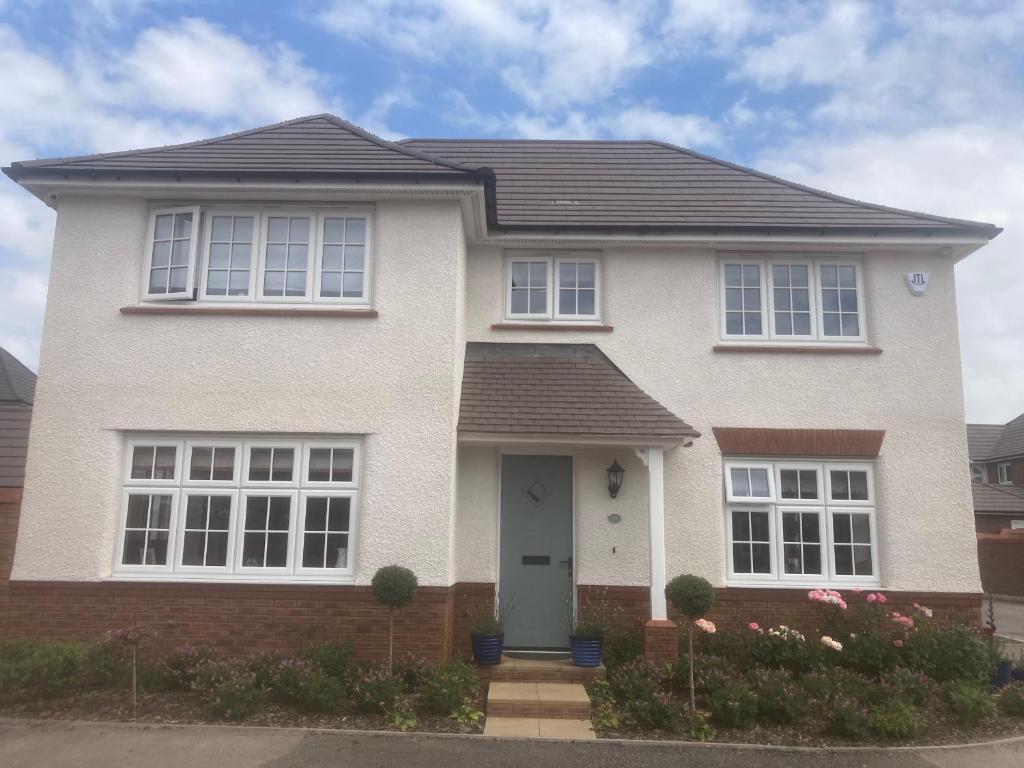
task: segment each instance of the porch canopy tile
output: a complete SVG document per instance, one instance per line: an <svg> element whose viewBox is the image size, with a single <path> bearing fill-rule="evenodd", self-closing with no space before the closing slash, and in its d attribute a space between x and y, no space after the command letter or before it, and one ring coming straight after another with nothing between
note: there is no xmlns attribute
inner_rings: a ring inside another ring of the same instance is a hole
<svg viewBox="0 0 1024 768"><path fill-rule="evenodd" d="M464 433L509 433L554 436L590 436L655 439L662 441L687 440L698 437L699 433L638 387L594 344L532 344L469 342L466 349L458 429Z"/></svg>
<svg viewBox="0 0 1024 768"><path fill-rule="evenodd" d="M713 433L723 455L778 456L848 458L874 458L879 455L885 432L880 430L840 429L780 429L758 428L713 427Z"/></svg>

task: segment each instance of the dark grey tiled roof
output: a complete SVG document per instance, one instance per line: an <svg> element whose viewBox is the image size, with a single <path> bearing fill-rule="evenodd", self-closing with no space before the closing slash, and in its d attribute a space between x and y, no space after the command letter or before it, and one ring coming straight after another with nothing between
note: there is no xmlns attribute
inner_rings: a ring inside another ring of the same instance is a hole
<svg viewBox="0 0 1024 768"><path fill-rule="evenodd" d="M969 452L969 456L972 461L983 461L987 460L996 444L1005 426L998 424L972 424L968 423L966 427Z"/></svg>
<svg viewBox="0 0 1024 768"><path fill-rule="evenodd" d="M683 439L699 436L696 431L640 389L593 344L516 344L469 342L466 347L458 429L462 432L567 436L571 435Z"/></svg>
<svg viewBox="0 0 1024 768"><path fill-rule="evenodd" d="M401 144L466 165L493 169L496 175L497 221L502 228L527 229L538 227L614 229L628 227L658 230L691 229L710 231L822 230L971 232L991 237L1000 231L991 225L933 216L875 205L836 196L665 143L653 141L549 141L445 139L409 139Z"/></svg>
<svg viewBox="0 0 1024 768"><path fill-rule="evenodd" d="M383 140L335 116L325 114L306 117L211 139L171 146L86 156L25 161L11 164L13 175L20 176L27 172L145 172L268 173L419 174L465 177L473 171L442 159L425 157L415 149Z"/></svg>
<svg viewBox="0 0 1024 768"><path fill-rule="evenodd" d="M975 512L983 512L1024 513L1024 487L998 486L972 481L972 489Z"/></svg>
<svg viewBox="0 0 1024 768"><path fill-rule="evenodd" d="M1003 427L997 443L993 446L989 458L993 460L1020 456L1024 456L1024 414L1021 415L1009 422Z"/></svg>
<svg viewBox="0 0 1024 768"><path fill-rule="evenodd" d="M31 405L18 402L0 402L0 487L22 486L24 482L24 471L32 410Z"/></svg>
<svg viewBox="0 0 1024 768"><path fill-rule="evenodd" d="M188 144L97 155L16 162L3 170L14 179L140 175L144 176L246 178L266 176L308 179L329 177L483 183L486 195L489 227L500 230L611 231L678 231L708 233L821 232L936 234L993 237L1001 230L991 225L900 210L839 197L658 141L534 141L413 139L395 143L385 141L335 116L322 114Z"/></svg>
<svg viewBox="0 0 1024 768"><path fill-rule="evenodd" d="M12 355L0 347L0 402L14 401L29 404L33 404L36 379L36 375Z"/></svg>

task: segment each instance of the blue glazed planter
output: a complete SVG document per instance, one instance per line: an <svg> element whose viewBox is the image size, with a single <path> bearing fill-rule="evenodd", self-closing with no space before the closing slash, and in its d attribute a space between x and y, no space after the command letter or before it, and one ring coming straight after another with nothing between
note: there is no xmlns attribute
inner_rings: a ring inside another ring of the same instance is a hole
<svg viewBox="0 0 1024 768"><path fill-rule="evenodd" d="M578 637L570 636L570 648L573 665L583 667L597 667L602 663L603 643L601 638Z"/></svg>
<svg viewBox="0 0 1024 768"><path fill-rule="evenodd" d="M1011 677L1012 681L1017 682L1024 682L1024 668L1014 667L1011 672Z"/></svg>
<svg viewBox="0 0 1024 768"><path fill-rule="evenodd" d="M501 661L503 646L504 634L492 635L485 635L472 633L471 637L472 651L474 660L477 665L498 665Z"/></svg>
<svg viewBox="0 0 1024 768"><path fill-rule="evenodd" d="M996 670L992 676L991 684L994 689L1002 688L1010 684L1012 677L1012 662L1005 660L1000 660Z"/></svg>

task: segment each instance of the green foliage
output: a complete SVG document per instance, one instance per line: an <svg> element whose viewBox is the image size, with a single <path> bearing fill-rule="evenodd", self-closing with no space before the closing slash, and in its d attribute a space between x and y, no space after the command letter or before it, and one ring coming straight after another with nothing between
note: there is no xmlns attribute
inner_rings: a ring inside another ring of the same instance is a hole
<svg viewBox="0 0 1024 768"><path fill-rule="evenodd" d="M797 674L803 673L811 668L811 655L805 637L797 631L785 626L781 626L757 635L751 650L751 657L755 664L765 667L786 669Z"/></svg>
<svg viewBox="0 0 1024 768"><path fill-rule="evenodd" d="M603 641L603 662L608 673L627 663L642 656L642 632L631 628L627 623L619 626L610 628L605 634Z"/></svg>
<svg viewBox="0 0 1024 768"><path fill-rule="evenodd" d="M381 567L375 574L371 582L372 591L378 602L392 609L398 609L408 606L413 600L418 584L415 574L407 568L395 565Z"/></svg>
<svg viewBox="0 0 1024 768"><path fill-rule="evenodd" d="M917 707L923 707L935 700L938 689L937 684L925 675L905 668L899 668L883 675L879 679L879 687L883 692L882 696L903 698Z"/></svg>
<svg viewBox="0 0 1024 768"><path fill-rule="evenodd" d="M695 692L703 694L707 694L726 686L738 680L739 670L724 657L698 654L695 659L694 680Z"/></svg>
<svg viewBox="0 0 1024 768"><path fill-rule="evenodd" d="M71 690L112 684L123 671L105 648L95 643L79 641L11 640L0 641L0 698L15 698L23 696L48 696Z"/></svg>
<svg viewBox="0 0 1024 768"><path fill-rule="evenodd" d="M386 714L392 725L403 731L409 730L417 726L418 722L413 713L403 709L396 709Z"/></svg>
<svg viewBox="0 0 1024 768"><path fill-rule="evenodd" d="M450 717L457 722L464 725L475 725L480 722L484 715L482 711L465 704L463 704L451 713Z"/></svg>
<svg viewBox="0 0 1024 768"><path fill-rule="evenodd" d="M753 665L752 653L754 644L759 635L748 630L739 632L719 631L712 633L700 633L694 638L695 648L702 655L719 657L727 661L735 668L744 669ZM681 656L685 654L687 640L684 633L680 633L679 649Z"/></svg>
<svg viewBox="0 0 1024 768"><path fill-rule="evenodd" d="M393 674L402 681L403 692L410 694L415 693L430 672L430 666L421 660L408 656L397 661L393 668Z"/></svg>
<svg viewBox="0 0 1024 768"><path fill-rule="evenodd" d="M338 708L344 697L344 688L338 680L325 674L320 667L309 661L298 659L285 659L280 662L274 671L271 687L271 694L277 701L294 705L304 711L316 713L332 712Z"/></svg>
<svg viewBox="0 0 1024 768"><path fill-rule="evenodd" d="M941 682L957 679L973 680L979 682L988 681L999 659L989 642L972 629L964 626L939 626L924 624L907 640L905 650L908 666L915 671L923 673L935 680Z"/></svg>
<svg viewBox="0 0 1024 768"><path fill-rule="evenodd" d="M686 574L674 578L665 586L665 595L675 608L692 621L701 618L713 607L715 595L712 585L706 579L694 575Z"/></svg>
<svg viewBox="0 0 1024 768"><path fill-rule="evenodd" d="M736 727L746 727L753 724L758 714L758 701L756 693L745 681L736 681L728 684L712 692L707 698L706 704L714 722L722 725Z"/></svg>
<svg viewBox="0 0 1024 768"><path fill-rule="evenodd" d="M900 662L900 654L889 635L868 631L862 631L844 639L842 652L834 655L834 660L863 674L878 676L896 668Z"/></svg>
<svg viewBox="0 0 1024 768"><path fill-rule="evenodd" d="M403 688L403 681L385 669L374 665L368 665L362 669L355 679L350 689L350 697L353 705L357 711L367 714L386 714L397 710L397 704Z"/></svg>
<svg viewBox="0 0 1024 768"><path fill-rule="evenodd" d="M241 719L257 708L266 698L266 690L258 684L255 674L242 662L235 660L225 660L211 659L200 666L193 687L198 693L212 716L227 719Z"/></svg>
<svg viewBox="0 0 1024 768"><path fill-rule="evenodd" d="M716 731L709 721L709 714L698 709L688 713L686 728L687 735L690 739L701 742L705 742L712 741L716 735Z"/></svg>
<svg viewBox="0 0 1024 768"><path fill-rule="evenodd" d="M479 690L479 680L473 666L461 660L456 660L429 669L421 681L418 691L418 705L423 712L441 715L450 715L466 704Z"/></svg>
<svg viewBox="0 0 1024 768"><path fill-rule="evenodd" d="M917 737L924 731L925 722L920 712L910 703L901 699L891 699L872 707L868 715L870 728L877 734L883 738L890 739L911 739Z"/></svg>
<svg viewBox="0 0 1024 768"><path fill-rule="evenodd" d="M480 635L494 636L503 634L508 615L512 608L511 602L505 602L476 606L466 613L471 634Z"/></svg>
<svg viewBox="0 0 1024 768"><path fill-rule="evenodd" d="M747 673L747 679L756 696L758 718L761 722L771 724L791 724L801 720L807 709L807 701L805 693L792 679L789 673L783 670L756 668Z"/></svg>
<svg viewBox="0 0 1024 768"><path fill-rule="evenodd" d="M678 707L670 696L662 690L665 681L663 672L657 667L644 659L637 659L621 666L609 676L609 687L612 695L621 710L640 728L659 730L673 730L676 726L679 713Z"/></svg>
<svg viewBox="0 0 1024 768"><path fill-rule="evenodd" d="M607 700L603 700L595 703L592 714L592 722L595 729L599 732L604 732L616 729L620 726L620 718L615 708L614 702Z"/></svg>
<svg viewBox="0 0 1024 768"><path fill-rule="evenodd" d="M843 697L834 700L828 709L824 711L823 731L830 735L849 739L858 740L867 736L870 726L868 713L862 705L855 699Z"/></svg>
<svg viewBox="0 0 1024 768"><path fill-rule="evenodd" d="M1003 689L998 696L998 705L1000 712L1010 716L1024 718L1024 682L1019 681L1015 681Z"/></svg>
<svg viewBox="0 0 1024 768"><path fill-rule="evenodd" d="M817 709L826 709L840 701L861 701L869 697L873 688L877 688L872 681L853 671L841 668L831 668L813 671L801 676L800 685L806 693L810 703Z"/></svg>
<svg viewBox="0 0 1024 768"><path fill-rule="evenodd" d="M347 642L340 643L322 643L309 648L302 654L303 658L316 666L323 674L344 685L348 685L356 673L357 668L351 643Z"/></svg>
<svg viewBox="0 0 1024 768"><path fill-rule="evenodd" d="M163 684L170 690L192 690L202 666L216 658L216 652L209 647L186 645L179 648L170 654L163 660L162 667Z"/></svg>
<svg viewBox="0 0 1024 768"><path fill-rule="evenodd" d="M957 680L947 684L944 689L944 696L951 709L965 726L969 728L974 728L995 716L996 712L995 702L986 685L967 680Z"/></svg>

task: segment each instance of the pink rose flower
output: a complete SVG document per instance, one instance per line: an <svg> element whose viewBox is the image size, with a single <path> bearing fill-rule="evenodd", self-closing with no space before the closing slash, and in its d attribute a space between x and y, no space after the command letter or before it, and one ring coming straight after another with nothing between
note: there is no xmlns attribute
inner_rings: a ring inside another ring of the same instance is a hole
<svg viewBox="0 0 1024 768"><path fill-rule="evenodd" d="M881 593L877 593L877 599L879 603L884 604L888 602L888 601L885 595Z"/></svg>
<svg viewBox="0 0 1024 768"><path fill-rule="evenodd" d="M866 598L867 603L874 603L878 601L878 595L874 593L869 593Z"/></svg>
<svg viewBox="0 0 1024 768"><path fill-rule="evenodd" d="M904 644L903 640L899 639L897 639L892 641L894 646L898 648L902 648Z"/></svg>
<svg viewBox="0 0 1024 768"><path fill-rule="evenodd" d="M752 631L760 631L761 629L760 625L756 622L751 622L748 624L748 628Z"/></svg>

